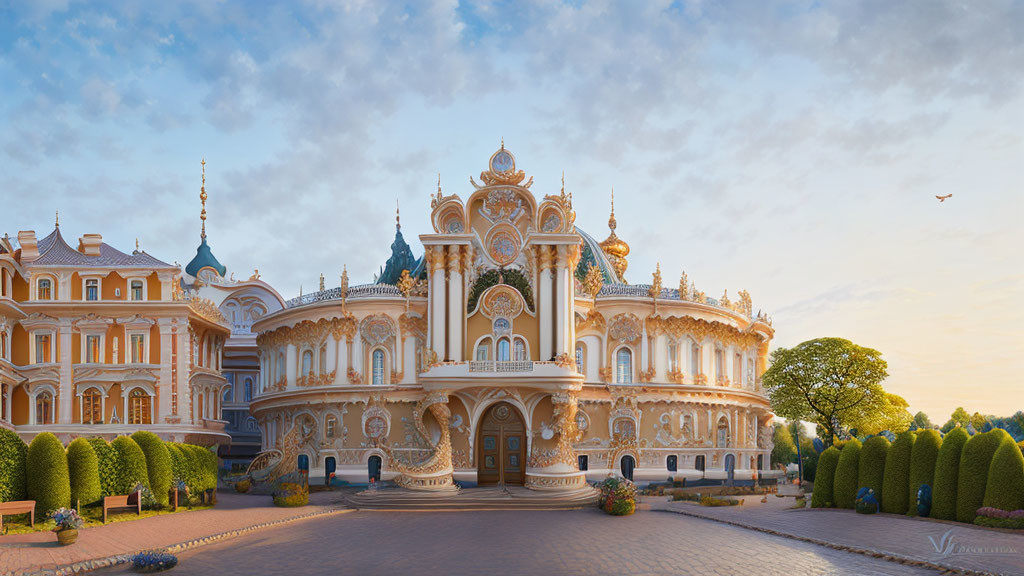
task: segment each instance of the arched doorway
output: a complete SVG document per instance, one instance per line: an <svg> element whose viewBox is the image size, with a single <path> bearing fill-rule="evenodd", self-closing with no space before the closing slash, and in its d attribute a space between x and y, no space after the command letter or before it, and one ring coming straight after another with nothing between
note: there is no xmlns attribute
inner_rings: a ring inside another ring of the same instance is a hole
<svg viewBox="0 0 1024 576"><path fill-rule="evenodd" d="M633 456L629 455L624 455L621 459L620 463L621 472L623 477L631 481L633 480L633 474L635 466L635 460Z"/></svg>
<svg viewBox="0 0 1024 576"><path fill-rule="evenodd" d="M525 426L519 411L508 402L500 402L490 407L481 420L477 441L478 485L507 484L523 484L525 480Z"/></svg>
<svg viewBox="0 0 1024 576"><path fill-rule="evenodd" d="M371 481L375 483L380 482L381 478L382 460L379 455L371 455L368 460L368 481Z"/></svg>
<svg viewBox="0 0 1024 576"><path fill-rule="evenodd" d="M727 480L730 486L734 482L735 462L735 456L732 454L727 454L724 461L725 465L725 469L727 476Z"/></svg>
<svg viewBox="0 0 1024 576"><path fill-rule="evenodd" d="M332 477L336 471L336 458L332 457L327 457L325 460L325 485L330 485L331 483Z"/></svg>

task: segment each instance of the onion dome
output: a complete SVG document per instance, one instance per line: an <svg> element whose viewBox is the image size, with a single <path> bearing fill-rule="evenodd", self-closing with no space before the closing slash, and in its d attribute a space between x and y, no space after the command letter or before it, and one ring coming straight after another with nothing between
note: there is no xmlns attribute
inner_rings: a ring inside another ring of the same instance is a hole
<svg viewBox="0 0 1024 576"><path fill-rule="evenodd" d="M376 280L375 284L383 284L396 285L400 279L403 271L408 270L414 278L421 267L421 259L414 258L411 248L405 240L401 232L400 218L396 208L396 231L395 238L391 246L392 253Z"/></svg>
<svg viewBox="0 0 1024 576"><path fill-rule="evenodd" d="M630 251L629 245L617 236L615 232L617 225L614 213L614 190L612 194L611 213L608 223L610 231L609 237L600 243L601 248L611 261L619 281L625 283L624 274L628 265L627 257Z"/></svg>

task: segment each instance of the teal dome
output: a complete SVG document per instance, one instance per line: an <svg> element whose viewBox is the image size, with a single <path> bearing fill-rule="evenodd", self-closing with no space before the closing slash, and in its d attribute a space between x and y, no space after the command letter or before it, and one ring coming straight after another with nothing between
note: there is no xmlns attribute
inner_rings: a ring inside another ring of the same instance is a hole
<svg viewBox="0 0 1024 576"><path fill-rule="evenodd" d="M215 258L204 236L200 245L197 249L197 254L188 264L185 269L186 273L194 277L197 277L199 271L208 267L214 269L223 278L226 273L226 268Z"/></svg>
<svg viewBox="0 0 1024 576"><path fill-rule="evenodd" d="M422 259L417 259L413 254L411 248L405 240L400 230L400 226L396 226L396 232L395 239L391 246L392 254L381 271L375 283L397 285L403 271L408 270L414 278L422 263Z"/></svg>

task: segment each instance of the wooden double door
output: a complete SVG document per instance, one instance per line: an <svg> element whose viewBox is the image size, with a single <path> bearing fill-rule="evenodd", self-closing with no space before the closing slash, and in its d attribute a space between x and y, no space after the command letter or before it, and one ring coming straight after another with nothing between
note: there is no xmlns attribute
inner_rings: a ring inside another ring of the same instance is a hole
<svg viewBox="0 0 1024 576"><path fill-rule="evenodd" d="M478 485L523 484L525 479L526 433L524 422L518 410L510 404L502 402L490 407L483 418L479 429L477 441Z"/></svg>

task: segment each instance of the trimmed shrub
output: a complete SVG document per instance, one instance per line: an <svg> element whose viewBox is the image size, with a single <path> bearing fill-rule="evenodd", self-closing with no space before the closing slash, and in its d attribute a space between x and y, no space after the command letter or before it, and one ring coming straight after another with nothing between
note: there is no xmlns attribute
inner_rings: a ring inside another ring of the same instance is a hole
<svg viewBox="0 0 1024 576"><path fill-rule="evenodd" d="M890 441L882 435L871 437L864 442L860 454L857 483L858 489L867 488L872 490L876 501L880 503L884 502L883 485L887 454L890 447Z"/></svg>
<svg viewBox="0 0 1024 576"><path fill-rule="evenodd" d="M968 440L964 446L960 461L957 486L957 496L956 519L961 522L973 523L977 511L983 504L989 469L995 452L1004 439L1010 437L1003 429L995 429L988 432L976 434Z"/></svg>
<svg viewBox="0 0 1024 576"><path fill-rule="evenodd" d="M925 484L931 486L933 485L935 474L936 461L942 441L941 435L935 430L917 430L916 439L913 445L910 462L908 500L908 513L916 516L918 509L916 500L920 486Z"/></svg>
<svg viewBox="0 0 1024 576"><path fill-rule="evenodd" d="M1009 511L1024 510L1024 457L1011 437L1005 436L993 456L989 470L983 503L985 508L994 508Z"/></svg>
<svg viewBox="0 0 1024 576"><path fill-rule="evenodd" d="M4 428L0 430L0 502L26 499L26 462L28 447L20 437L12 431Z"/></svg>
<svg viewBox="0 0 1024 576"><path fill-rule="evenodd" d="M168 493L172 484L172 471L170 454L163 441L154 433L147 431L139 431L132 434L132 438L137 443L144 453L147 467L147 474L151 490L158 506L168 506Z"/></svg>
<svg viewBox="0 0 1024 576"><path fill-rule="evenodd" d="M117 452L119 461L119 483L117 489L118 494L129 494L139 484L149 487L148 475L145 455L137 443L131 438L127 436L119 436L111 444L112 448Z"/></svg>
<svg viewBox="0 0 1024 576"><path fill-rule="evenodd" d="M308 492L304 486L300 484L287 482L280 484L274 492L273 497L273 501L276 506L283 507L296 507L308 505ZM626 513L633 513L631 511ZM614 514L614 512L608 512Z"/></svg>
<svg viewBox="0 0 1024 576"><path fill-rule="evenodd" d="M967 441L969 436L963 428L958 427L953 429L944 436L936 460L934 484L932 488L932 509L930 517L939 519L952 520L956 519L958 477L960 460L964 445Z"/></svg>
<svg viewBox="0 0 1024 576"><path fill-rule="evenodd" d="M44 432L37 435L28 447L27 458L27 494L29 499L36 501L37 514L47 515L55 509L70 507L70 484L67 460L63 444L53 433Z"/></svg>
<svg viewBox="0 0 1024 576"><path fill-rule="evenodd" d="M861 449L861 443L854 438L844 444L838 460L833 485L833 495L835 507L853 509L858 487L858 473Z"/></svg>
<svg viewBox="0 0 1024 576"><path fill-rule="evenodd" d="M98 473L101 491L101 498L112 495L119 495L119 489L121 485L120 476L121 467L119 455L110 444L103 439L98 437L86 439L96 454L98 462Z"/></svg>
<svg viewBox="0 0 1024 576"><path fill-rule="evenodd" d="M916 442L916 435L910 431L899 434L888 450L886 458L881 506L883 512L897 514L906 514L911 501L909 497L909 478L913 446Z"/></svg>
<svg viewBox="0 0 1024 576"><path fill-rule="evenodd" d="M830 447L823 452L819 457L816 475L816 479L813 490L811 506L815 508L834 507L833 486L836 470L840 455L840 451L834 447Z"/></svg>
<svg viewBox="0 0 1024 576"><path fill-rule="evenodd" d="M101 499L102 492L99 474L99 461L95 451L89 441L84 438L77 438L68 445L67 452L67 459L70 482L70 500L73 505L78 504L85 506L96 502Z"/></svg>

